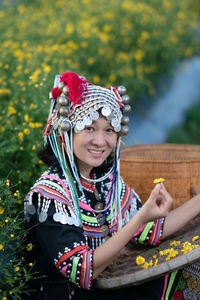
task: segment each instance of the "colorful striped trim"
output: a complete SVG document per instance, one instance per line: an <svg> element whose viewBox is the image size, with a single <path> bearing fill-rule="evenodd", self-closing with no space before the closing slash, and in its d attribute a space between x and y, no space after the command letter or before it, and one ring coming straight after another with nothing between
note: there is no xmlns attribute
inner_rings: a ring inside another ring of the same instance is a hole
<svg viewBox="0 0 200 300"><path fill-rule="evenodd" d="M76 280L77 270L78 263L80 259L80 257L76 257L73 259L72 268L71 274L70 278L71 276L71 281L76 284Z"/></svg>
<svg viewBox="0 0 200 300"><path fill-rule="evenodd" d="M149 233L149 232L153 226L154 224L153 220L152 222L147 223L138 239L138 240L140 244L144 244Z"/></svg>
<svg viewBox="0 0 200 300"><path fill-rule="evenodd" d="M149 239L149 244L154 245L154 246L158 244L159 244L162 231L163 227L163 218L161 219L157 219L154 223L154 225L152 229L152 233Z"/></svg>
<svg viewBox="0 0 200 300"><path fill-rule="evenodd" d="M171 297L169 298L171 290L172 290L173 285L176 278L176 276L178 272L179 271L175 271L169 274L171 275L167 277L166 280L168 280L167 284L167 288L165 293L164 291L161 299L164 300L170 300L171 298Z"/></svg>
<svg viewBox="0 0 200 300"><path fill-rule="evenodd" d="M64 254L60 257L58 263L57 261L56 267L59 268L61 264L62 263L70 257L76 253L82 250L83 249L90 249L88 245L87 247L86 245L84 246L78 246L72 250Z"/></svg>
<svg viewBox="0 0 200 300"><path fill-rule="evenodd" d="M93 275L92 273L93 267L93 250L91 250L84 253L83 252L83 257L81 271L80 287L85 289L89 289L91 288Z"/></svg>
<svg viewBox="0 0 200 300"><path fill-rule="evenodd" d="M122 216L123 218L125 213L131 206L131 204L133 200L134 196L133 190L130 188L125 184L126 188L126 191L121 203L121 208Z"/></svg>
<svg viewBox="0 0 200 300"><path fill-rule="evenodd" d="M103 238L104 236L102 231L100 227L94 227L88 226L83 224L84 234L85 235L92 238L98 237L96 238Z"/></svg>

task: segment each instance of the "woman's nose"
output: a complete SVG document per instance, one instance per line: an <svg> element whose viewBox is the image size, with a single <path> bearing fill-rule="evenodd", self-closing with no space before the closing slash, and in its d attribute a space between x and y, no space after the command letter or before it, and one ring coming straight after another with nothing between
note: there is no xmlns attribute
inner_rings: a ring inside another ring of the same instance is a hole
<svg viewBox="0 0 200 300"><path fill-rule="evenodd" d="M93 141L92 139L93 144L99 146L97 147L101 147L105 145L106 143L106 138L103 132L95 132L93 136Z"/></svg>

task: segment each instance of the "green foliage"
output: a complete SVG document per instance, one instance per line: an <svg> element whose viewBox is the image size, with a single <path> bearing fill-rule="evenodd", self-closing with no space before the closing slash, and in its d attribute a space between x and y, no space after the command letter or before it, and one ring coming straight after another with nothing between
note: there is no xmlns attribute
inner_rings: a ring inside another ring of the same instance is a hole
<svg viewBox="0 0 200 300"><path fill-rule="evenodd" d="M8 179L4 181L0 180L0 299L6 299L10 296L14 296L21 300L20 296L23 292L27 293L28 291L27 281L31 278L36 278L36 274L32 271L34 262L25 262L22 253L25 251L31 251L33 246L31 244L25 245L24 238L26 233L23 228L24 221L23 214L21 207L20 192L10 185L10 180Z"/></svg>
<svg viewBox="0 0 200 300"><path fill-rule="evenodd" d="M188 144L200 144L200 136L199 132L200 122L200 103L198 103L193 106L190 109L186 114L184 124L177 126L171 130L167 139L167 142L171 143Z"/></svg>

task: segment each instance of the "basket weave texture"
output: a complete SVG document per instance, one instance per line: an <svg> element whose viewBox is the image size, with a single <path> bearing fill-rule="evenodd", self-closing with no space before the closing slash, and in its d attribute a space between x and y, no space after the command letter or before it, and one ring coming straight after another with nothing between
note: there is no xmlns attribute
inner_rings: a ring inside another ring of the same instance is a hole
<svg viewBox="0 0 200 300"><path fill-rule="evenodd" d="M164 178L165 180L164 184L168 191L174 199L174 208L179 206L196 194L200 192L200 145L163 144L147 144L145 145L137 145L124 148L121 151L121 174L126 183L134 189L139 195L143 203L148 199L151 191L155 185L153 182L155 178Z"/></svg>

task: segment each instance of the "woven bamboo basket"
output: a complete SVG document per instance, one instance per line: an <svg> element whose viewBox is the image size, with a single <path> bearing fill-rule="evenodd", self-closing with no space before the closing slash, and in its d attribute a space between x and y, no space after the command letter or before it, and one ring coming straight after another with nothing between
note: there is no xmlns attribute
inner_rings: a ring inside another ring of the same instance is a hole
<svg viewBox="0 0 200 300"><path fill-rule="evenodd" d="M137 145L124 148L121 151L121 174L126 183L134 189L140 196L142 202L145 202L148 198L152 189L155 185L153 182L155 178L164 178L165 182L164 183L167 189L174 199L174 208L179 206L196 194L200 192L200 146L196 145L165 144L147 144L145 145Z"/></svg>

